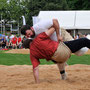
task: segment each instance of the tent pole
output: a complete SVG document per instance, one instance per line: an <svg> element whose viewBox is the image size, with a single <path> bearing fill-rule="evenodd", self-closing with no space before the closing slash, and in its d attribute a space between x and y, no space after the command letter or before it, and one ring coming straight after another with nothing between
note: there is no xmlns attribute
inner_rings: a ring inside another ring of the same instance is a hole
<svg viewBox="0 0 90 90"><path fill-rule="evenodd" d="M74 35L73 35L75 38L75 33L76 33L74 28Z"/></svg>

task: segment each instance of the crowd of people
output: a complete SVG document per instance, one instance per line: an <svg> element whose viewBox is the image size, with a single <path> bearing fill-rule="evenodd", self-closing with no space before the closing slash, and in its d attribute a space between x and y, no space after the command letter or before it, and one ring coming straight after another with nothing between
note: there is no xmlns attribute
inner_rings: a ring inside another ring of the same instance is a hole
<svg viewBox="0 0 90 90"><path fill-rule="evenodd" d="M22 45L24 41L25 39L26 41L25 35L24 37L20 36L18 36L11 34L10 36L6 36L4 35L0 36L0 50L5 49L20 49L25 47ZM81 33L77 34L74 38L74 39L78 39L82 37L86 37L86 35L83 35Z"/></svg>
<svg viewBox="0 0 90 90"><path fill-rule="evenodd" d="M87 37L87 35L90 35L90 34L84 34L84 35L81 33L79 33L75 35L74 39L79 39L80 38Z"/></svg>
<svg viewBox="0 0 90 90"><path fill-rule="evenodd" d="M4 35L0 36L0 50L2 50L7 49L5 50L10 49L19 49L24 48L22 45L22 44L25 39L25 37L24 37L13 35L7 36Z"/></svg>

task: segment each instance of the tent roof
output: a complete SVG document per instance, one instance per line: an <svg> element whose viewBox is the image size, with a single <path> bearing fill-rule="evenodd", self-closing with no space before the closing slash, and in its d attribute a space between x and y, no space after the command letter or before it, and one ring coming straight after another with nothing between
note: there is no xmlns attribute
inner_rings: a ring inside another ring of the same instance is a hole
<svg viewBox="0 0 90 90"><path fill-rule="evenodd" d="M90 29L90 21L89 23L90 19L90 11L40 11L38 17L40 20L51 19L56 18L54 19L58 19L60 26L65 28L66 29Z"/></svg>
<svg viewBox="0 0 90 90"><path fill-rule="evenodd" d="M90 11L77 11L76 14L76 19L75 26L82 29L82 27L85 29L90 29Z"/></svg>

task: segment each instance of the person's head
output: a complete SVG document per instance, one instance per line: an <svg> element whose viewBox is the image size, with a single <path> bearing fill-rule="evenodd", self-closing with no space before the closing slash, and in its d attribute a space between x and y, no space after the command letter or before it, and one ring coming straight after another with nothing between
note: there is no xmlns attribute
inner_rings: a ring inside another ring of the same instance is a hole
<svg viewBox="0 0 90 90"><path fill-rule="evenodd" d="M22 46L25 48L30 48L30 44L32 41L32 39L27 39L23 42Z"/></svg>
<svg viewBox="0 0 90 90"><path fill-rule="evenodd" d="M32 37L30 38L34 38L35 34L34 30L31 29L30 25L23 25L21 28L21 34L25 35L26 36L28 37L26 38Z"/></svg>

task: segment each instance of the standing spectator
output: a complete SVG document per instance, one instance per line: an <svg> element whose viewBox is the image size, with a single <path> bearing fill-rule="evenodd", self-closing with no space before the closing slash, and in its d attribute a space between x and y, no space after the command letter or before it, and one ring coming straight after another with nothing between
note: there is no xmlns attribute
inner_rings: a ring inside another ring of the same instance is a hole
<svg viewBox="0 0 90 90"><path fill-rule="evenodd" d="M12 34L10 34L10 39L14 38L14 35Z"/></svg>
<svg viewBox="0 0 90 90"><path fill-rule="evenodd" d="M79 39L79 35L77 35L79 34L75 35L74 39Z"/></svg>
<svg viewBox="0 0 90 90"><path fill-rule="evenodd" d="M79 33L78 32L79 38L83 38L85 36L81 33Z"/></svg>

